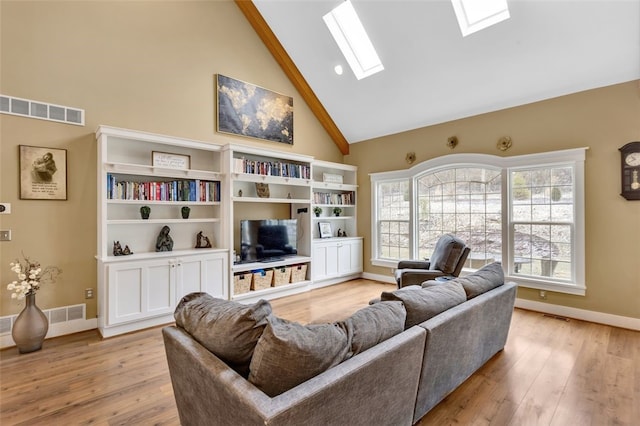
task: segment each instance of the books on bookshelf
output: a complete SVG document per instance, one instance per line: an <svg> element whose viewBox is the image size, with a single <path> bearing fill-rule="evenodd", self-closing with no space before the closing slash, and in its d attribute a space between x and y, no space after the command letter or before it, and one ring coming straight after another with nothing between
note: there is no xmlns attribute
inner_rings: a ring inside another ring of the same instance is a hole
<svg viewBox="0 0 640 426"><path fill-rule="evenodd" d="M314 192L314 204L320 204L343 205L355 205L355 193L353 192L334 193Z"/></svg>
<svg viewBox="0 0 640 426"><path fill-rule="evenodd" d="M120 180L114 175L109 173L107 176L107 199L118 200L172 201L213 202L220 202L220 181L206 181L197 179L191 180L149 181L140 182L136 181Z"/></svg>
<svg viewBox="0 0 640 426"><path fill-rule="evenodd" d="M293 178L310 179L311 171L309 165L303 164L280 162L282 161L268 161L252 160L242 157L240 158L234 158L234 162L233 167L234 173L253 174L270 176L289 177Z"/></svg>

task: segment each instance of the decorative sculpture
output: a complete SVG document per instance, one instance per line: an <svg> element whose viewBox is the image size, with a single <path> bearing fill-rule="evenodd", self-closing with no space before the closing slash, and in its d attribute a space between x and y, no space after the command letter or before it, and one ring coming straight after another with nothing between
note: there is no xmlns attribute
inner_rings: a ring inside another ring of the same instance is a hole
<svg viewBox="0 0 640 426"><path fill-rule="evenodd" d="M211 242L207 236L203 235L203 231L200 231L197 235L197 242L195 248L211 248L212 246Z"/></svg>
<svg viewBox="0 0 640 426"><path fill-rule="evenodd" d="M125 248L123 249L119 241L114 241L113 248L113 255L116 256L130 255L134 253L129 249L128 245L125 245Z"/></svg>
<svg viewBox="0 0 640 426"><path fill-rule="evenodd" d="M168 251L172 251L174 242L169 234L170 230L169 226L165 225L161 230L157 238L156 245L156 252Z"/></svg>

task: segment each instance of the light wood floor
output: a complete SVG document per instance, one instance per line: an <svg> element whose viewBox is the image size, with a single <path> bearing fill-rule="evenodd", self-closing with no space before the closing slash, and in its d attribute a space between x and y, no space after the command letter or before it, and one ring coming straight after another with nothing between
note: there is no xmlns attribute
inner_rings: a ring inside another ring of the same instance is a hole
<svg viewBox="0 0 640 426"><path fill-rule="evenodd" d="M450 425L638 425L640 417L640 333L576 320L564 321L533 312L515 309L507 347L423 418L418 425ZM103 340L95 330L47 340L42 351L20 356L14 347L0 351L0 425L53 425L97 424L102 425L179 425L159 327ZM394 289L389 285L363 280L357 280L303 294L272 301L275 313L281 317L305 323L330 321L345 318L385 290Z"/></svg>

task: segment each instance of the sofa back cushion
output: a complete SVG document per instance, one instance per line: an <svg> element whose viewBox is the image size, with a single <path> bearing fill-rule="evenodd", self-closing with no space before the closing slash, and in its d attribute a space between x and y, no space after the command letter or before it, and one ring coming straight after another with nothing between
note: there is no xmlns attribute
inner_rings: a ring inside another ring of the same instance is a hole
<svg viewBox="0 0 640 426"><path fill-rule="evenodd" d="M183 297L176 308L174 315L177 325L189 333L193 338L243 376L247 377L249 370L249 365L256 345L267 323L266 317L272 313L271 305L266 300L261 300L252 305L246 305L231 301L215 298L206 293L192 293Z"/></svg>
<svg viewBox="0 0 640 426"><path fill-rule="evenodd" d="M273 397L284 392L338 364L347 358L350 349L346 331L337 324L315 324L305 325L278 318L272 315L268 319L268 323L256 346L250 365L249 381L266 394Z"/></svg>
<svg viewBox="0 0 640 426"><path fill-rule="evenodd" d="M421 323L450 308L466 301L466 295L463 286L454 280L424 288L416 285L404 287L398 290L391 292L383 292L381 295L381 301L399 301L403 302L407 313L405 324L405 329Z"/></svg>
<svg viewBox="0 0 640 426"><path fill-rule="evenodd" d="M433 253L429 260L430 262L429 269L442 271L446 274L452 274L462 254L465 247L465 243L457 237L449 234L444 234L437 242Z"/></svg>
<svg viewBox="0 0 640 426"><path fill-rule="evenodd" d="M504 284L504 272L500 262L493 262L493 263L486 265L473 273L462 277L455 278L453 281L459 282L463 287L466 293L468 300L492 289Z"/></svg>
<svg viewBox="0 0 640 426"><path fill-rule="evenodd" d="M380 302L359 310L350 317L338 324L345 329L349 340L350 352L347 357L354 356L403 331L406 318L406 310L402 302L398 301L390 301L386 302Z"/></svg>

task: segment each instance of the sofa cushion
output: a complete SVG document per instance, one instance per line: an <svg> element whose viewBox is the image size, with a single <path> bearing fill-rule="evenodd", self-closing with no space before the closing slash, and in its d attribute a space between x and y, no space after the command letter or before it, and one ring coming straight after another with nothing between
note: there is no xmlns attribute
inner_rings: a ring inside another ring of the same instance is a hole
<svg viewBox="0 0 640 426"><path fill-rule="evenodd" d="M246 377L249 372L249 364L256 345L267 323L266 317L272 312L270 303L263 299L252 305L247 305L236 302L215 298L206 293L192 293L183 297L176 308L174 316L177 325L183 328L197 341L239 373Z"/></svg>
<svg viewBox="0 0 640 426"><path fill-rule="evenodd" d="M349 345L347 334L344 329L336 324L317 324L303 325L276 317L270 316L266 327L256 346L250 365L249 381L266 394L273 397L282 393L340 363L348 357Z"/></svg>
<svg viewBox="0 0 640 426"><path fill-rule="evenodd" d="M337 323L345 329L350 343L350 352L347 357L354 356L403 331L406 318L406 310L402 302L396 301L374 303L372 305L361 309L345 320Z"/></svg>
<svg viewBox="0 0 640 426"><path fill-rule="evenodd" d="M462 254L466 244L458 238L450 234L444 234L437 242L433 253L429 260L430 262L429 269L442 271L446 274L452 274Z"/></svg>
<svg viewBox="0 0 640 426"><path fill-rule="evenodd" d="M404 303L407 313L405 324L405 329L421 323L450 308L466 301L466 295L462 285L452 280L444 283L423 288L417 285L408 286L392 292L383 292L381 295L381 301L401 301Z"/></svg>
<svg viewBox="0 0 640 426"><path fill-rule="evenodd" d="M466 293L468 300L494 288L504 284L504 272L500 262L494 262L485 266L473 273L463 277L459 277L453 280L459 282L463 287Z"/></svg>

